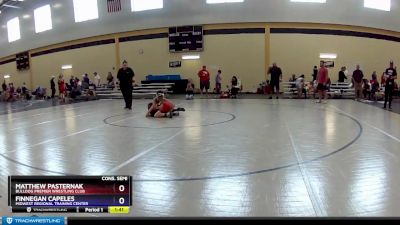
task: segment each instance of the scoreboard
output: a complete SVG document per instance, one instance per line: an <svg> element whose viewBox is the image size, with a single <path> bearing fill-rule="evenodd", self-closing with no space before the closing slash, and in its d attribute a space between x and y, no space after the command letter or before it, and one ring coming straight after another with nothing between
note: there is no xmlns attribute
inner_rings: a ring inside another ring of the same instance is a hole
<svg viewBox="0 0 400 225"><path fill-rule="evenodd" d="M202 51L203 49L203 27L201 26L183 26L181 27L170 27L169 30L169 48L170 52L183 52L198 51Z"/></svg>
<svg viewBox="0 0 400 225"><path fill-rule="evenodd" d="M8 179L9 194L8 199L8 204L11 208L13 213L115 213L117 214L128 213L132 204L132 190L131 186L132 178L129 176L92 176L90 177L84 176L51 177L11 176Z"/></svg>
<svg viewBox="0 0 400 225"><path fill-rule="evenodd" d="M25 70L30 68L29 59L29 52L26 52L18 54L17 53L16 58L17 70Z"/></svg>

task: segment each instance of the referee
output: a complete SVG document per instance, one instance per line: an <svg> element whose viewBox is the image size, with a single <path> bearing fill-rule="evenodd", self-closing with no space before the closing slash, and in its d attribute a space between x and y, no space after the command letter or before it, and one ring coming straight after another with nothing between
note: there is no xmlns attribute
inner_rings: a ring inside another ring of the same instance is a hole
<svg viewBox="0 0 400 225"><path fill-rule="evenodd" d="M132 110L133 88L133 79L135 75L134 71L129 67L128 66L128 62L125 60L122 67L118 72L117 78L119 79L121 92L122 92L125 102L125 109L127 109Z"/></svg>

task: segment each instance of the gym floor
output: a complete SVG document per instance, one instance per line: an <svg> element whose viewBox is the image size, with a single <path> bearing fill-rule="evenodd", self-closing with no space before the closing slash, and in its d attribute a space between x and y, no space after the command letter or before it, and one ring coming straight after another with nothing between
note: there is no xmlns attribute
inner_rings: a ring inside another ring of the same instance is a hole
<svg viewBox="0 0 400 225"><path fill-rule="evenodd" d="M104 100L67 105L32 108L30 104L1 108L0 127L0 215L11 215L7 202L7 175L132 175L134 180L133 187L133 209L130 216L139 217L201 217L206 216L233 217L344 216L360 216L395 217L400 216L400 181L399 172L400 115L374 106L349 100L332 100L325 104L316 104L309 100L281 100L247 99L228 100L197 99L193 101L173 100L180 106L186 108L186 112L172 119L150 119L144 117L148 100L134 100L134 112L123 110L123 100Z"/></svg>

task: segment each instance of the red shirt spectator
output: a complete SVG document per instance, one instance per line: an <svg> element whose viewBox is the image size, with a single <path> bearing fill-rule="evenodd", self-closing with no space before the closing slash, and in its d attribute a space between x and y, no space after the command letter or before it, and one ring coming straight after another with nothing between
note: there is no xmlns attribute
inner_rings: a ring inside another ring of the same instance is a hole
<svg viewBox="0 0 400 225"><path fill-rule="evenodd" d="M329 75L328 74L328 69L325 67L321 67L319 71L319 73L317 79L317 80L319 84L324 84L325 86L328 82Z"/></svg>
<svg viewBox="0 0 400 225"><path fill-rule="evenodd" d="M210 81L210 74L208 70L207 71L206 66L203 66L203 69L198 72L198 76L199 76L201 82L206 82Z"/></svg>

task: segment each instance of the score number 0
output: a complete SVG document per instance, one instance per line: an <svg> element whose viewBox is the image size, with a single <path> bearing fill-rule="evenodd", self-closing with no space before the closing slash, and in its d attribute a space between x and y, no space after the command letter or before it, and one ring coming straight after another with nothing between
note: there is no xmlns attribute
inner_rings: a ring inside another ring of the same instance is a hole
<svg viewBox="0 0 400 225"><path fill-rule="evenodd" d="M120 193L121 192L124 192L125 190L125 186L124 185L120 185L118 189ZM125 198L121 197L120 199L119 197L119 203L120 205L124 205L125 203Z"/></svg>

